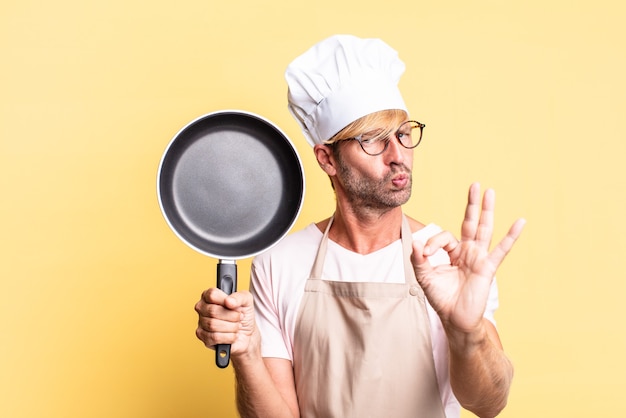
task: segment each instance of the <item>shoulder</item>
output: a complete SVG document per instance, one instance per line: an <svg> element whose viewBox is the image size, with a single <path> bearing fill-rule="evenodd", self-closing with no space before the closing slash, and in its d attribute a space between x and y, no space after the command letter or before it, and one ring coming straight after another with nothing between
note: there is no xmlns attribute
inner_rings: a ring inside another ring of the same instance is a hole
<svg viewBox="0 0 626 418"><path fill-rule="evenodd" d="M431 237L442 231L441 227L433 223L425 224L410 217L406 216L409 222L412 233L414 239L427 240Z"/></svg>
<svg viewBox="0 0 626 418"><path fill-rule="evenodd" d="M259 266L282 261L287 262L292 262L297 259L305 258L312 253L314 257L323 235L315 224L312 223L304 228L288 235L271 248L255 257L253 264Z"/></svg>
<svg viewBox="0 0 626 418"><path fill-rule="evenodd" d="M424 228L425 224L405 214L405 216L409 222L410 227L412 232L414 233L419 230L423 228Z"/></svg>
<svg viewBox="0 0 626 418"><path fill-rule="evenodd" d="M427 240L433 236L443 231L443 230L438 224L431 223L424 226L416 231L413 232L414 239Z"/></svg>

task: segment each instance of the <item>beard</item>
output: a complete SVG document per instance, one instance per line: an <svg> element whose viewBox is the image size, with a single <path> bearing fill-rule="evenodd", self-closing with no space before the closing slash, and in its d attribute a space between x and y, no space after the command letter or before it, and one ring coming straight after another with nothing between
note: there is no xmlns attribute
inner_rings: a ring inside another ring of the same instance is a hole
<svg viewBox="0 0 626 418"><path fill-rule="evenodd" d="M411 195L412 183L412 172L406 165L394 165L389 173L380 179L373 178L359 175L348 165L347 165L339 155L338 162L338 169L337 174L340 182L346 191L350 203L355 207L361 207L374 210L388 210L405 204L409 199ZM408 175L408 181L405 187L398 189L393 187L392 178L400 173L404 173Z"/></svg>

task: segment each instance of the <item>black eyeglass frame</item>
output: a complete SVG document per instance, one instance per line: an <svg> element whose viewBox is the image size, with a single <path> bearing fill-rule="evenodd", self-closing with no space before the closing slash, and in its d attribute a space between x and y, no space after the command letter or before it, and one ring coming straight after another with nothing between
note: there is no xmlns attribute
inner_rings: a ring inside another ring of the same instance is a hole
<svg viewBox="0 0 626 418"><path fill-rule="evenodd" d="M417 147L421 142L423 134L423 130L426 125L415 120L409 120L402 123L395 132L394 136L398 141L400 145L407 149L413 149ZM415 144L411 146L407 146L403 144L399 136L398 136L400 128L407 123L413 123L417 125L416 127L419 128L419 138ZM346 140L356 140L359 144L364 152L368 155L373 156L377 156L383 154L387 149L391 140L388 135L384 140L385 142L384 148L380 152L373 154L367 151L363 145L362 140L363 134L350 138L346 138Z"/></svg>

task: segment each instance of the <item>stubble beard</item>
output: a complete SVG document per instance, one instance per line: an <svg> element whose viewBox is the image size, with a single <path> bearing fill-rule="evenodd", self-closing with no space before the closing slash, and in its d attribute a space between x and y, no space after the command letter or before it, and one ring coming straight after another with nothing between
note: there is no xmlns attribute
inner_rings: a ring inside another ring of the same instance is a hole
<svg viewBox="0 0 626 418"><path fill-rule="evenodd" d="M353 208L362 208L366 210L380 211L385 212L389 210L400 206L406 203L410 199L412 188L412 173L410 169L403 165L394 165L389 173L383 179L375 179L356 175L352 169L340 158L338 160L338 175L343 186L347 193L347 196ZM404 173L408 175L408 181L406 186L401 189L393 189L392 184L392 178L400 173Z"/></svg>

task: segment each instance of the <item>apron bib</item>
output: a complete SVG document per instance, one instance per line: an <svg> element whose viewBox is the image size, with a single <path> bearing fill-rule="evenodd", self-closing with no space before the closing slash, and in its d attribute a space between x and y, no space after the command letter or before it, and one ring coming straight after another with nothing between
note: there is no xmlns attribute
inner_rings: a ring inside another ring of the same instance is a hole
<svg viewBox="0 0 626 418"><path fill-rule="evenodd" d="M445 418L434 367L429 323L423 291L416 281L410 258L412 247L412 237L407 218L403 216L402 237L405 283L338 282L321 280L332 218L325 232L310 277L307 281L296 324L294 340L294 373L301 417L366 418L402 418L406 417Z"/></svg>

